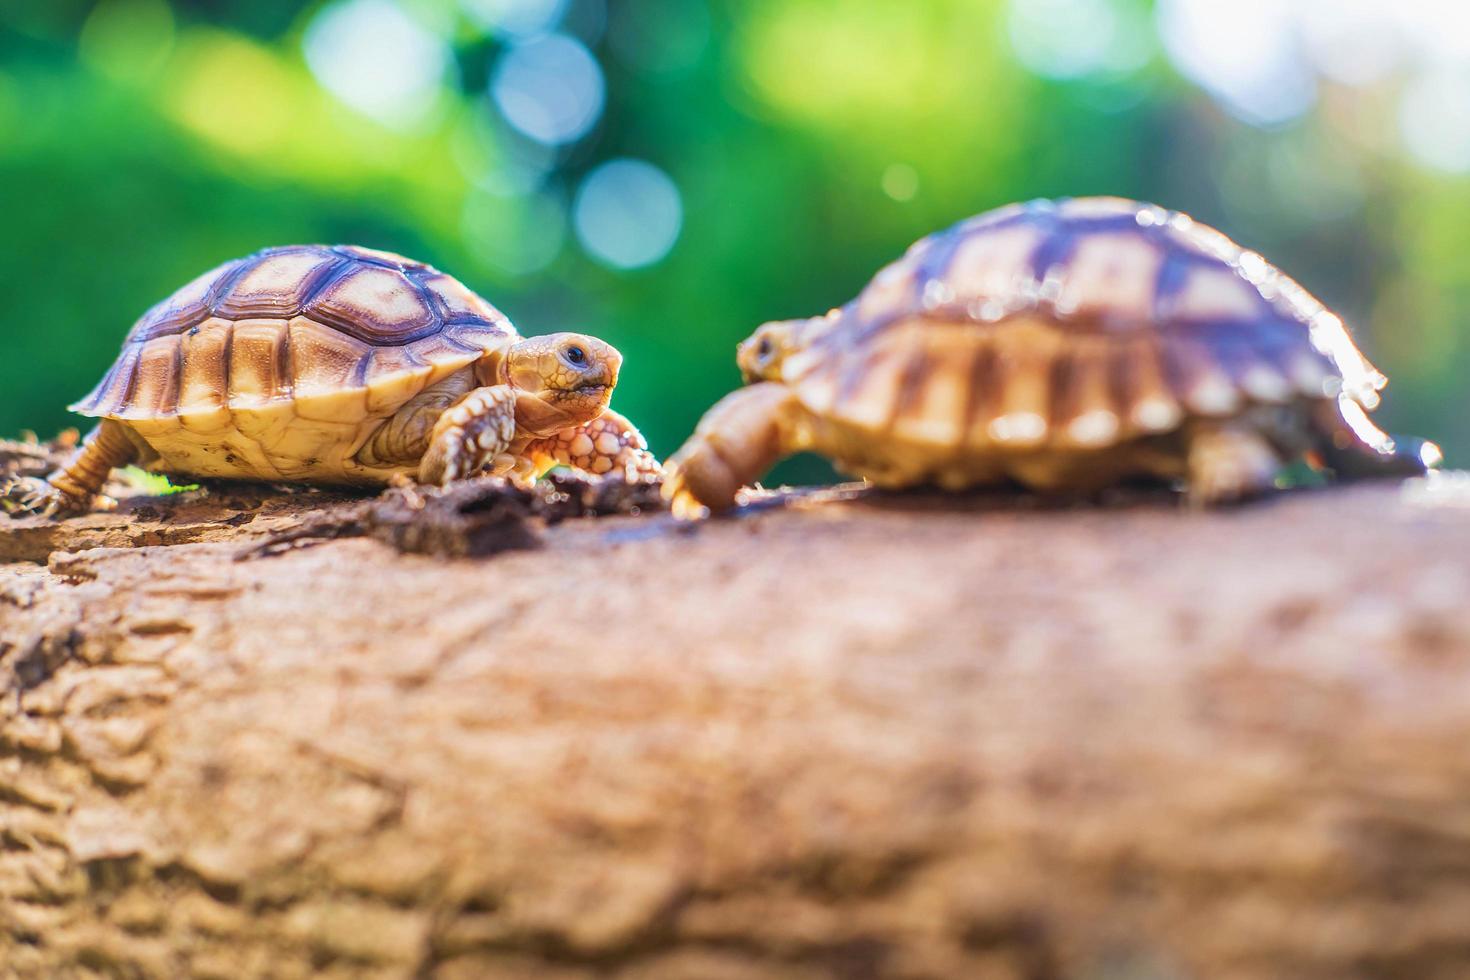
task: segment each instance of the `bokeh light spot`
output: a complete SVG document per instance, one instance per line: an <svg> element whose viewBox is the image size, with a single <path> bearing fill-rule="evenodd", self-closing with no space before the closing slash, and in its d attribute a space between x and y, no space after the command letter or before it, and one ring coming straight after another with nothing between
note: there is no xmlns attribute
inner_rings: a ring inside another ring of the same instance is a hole
<svg viewBox="0 0 1470 980"><path fill-rule="evenodd" d="M179 83L168 86L172 113L182 124L205 139L238 153L261 155L277 152L284 143L301 137L296 125L301 109L298 80L270 50L241 37L195 28L186 35L180 49Z"/></svg>
<svg viewBox="0 0 1470 980"><path fill-rule="evenodd" d="M1404 53L1403 38L1396 22L1393 5L1385 0L1302 0L1296 7L1297 25L1305 50L1317 71L1328 78L1346 85L1365 86L1380 81L1396 68Z"/></svg>
<svg viewBox="0 0 1470 980"><path fill-rule="evenodd" d="M1263 126L1278 125L1300 116L1310 109L1316 100L1316 81L1297 43L1291 7L1276 0L1235 0L1229 4L1214 0L1159 0L1156 10L1159 35L1172 62L1185 75L1213 94L1230 113L1249 123Z"/></svg>
<svg viewBox="0 0 1470 980"><path fill-rule="evenodd" d="M78 40L78 53L81 60L102 74L118 81L145 79L164 65L173 46L175 26L171 10L164 0L103 0L87 17Z"/></svg>
<svg viewBox="0 0 1470 980"><path fill-rule="evenodd" d="M1035 74L1058 79L1072 79L1104 71L1124 72L1138 69L1146 63L1150 52L1149 35L1145 25L1129 22L1112 0L1011 0L1008 25L1012 45L1018 59Z"/></svg>
<svg viewBox="0 0 1470 980"><path fill-rule="evenodd" d="M670 177L653 165L640 160L618 159L604 164L587 175L578 192L574 207L574 221L577 234L585 249L598 260L618 268L636 268L657 262L669 252L677 238L682 224L682 207L678 189Z"/></svg>
<svg viewBox="0 0 1470 980"><path fill-rule="evenodd" d="M565 35L550 34L513 46L500 60L491 83L491 91L494 101L511 125L533 139L551 146L574 141L586 133L601 115L604 99L604 83L601 71L595 59L579 41Z"/></svg>
<svg viewBox="0 0 1470 980"><path fill-rule="evenodd" d="M1420 57L1425 60L1463 64L1470 63L1470 5L1461 0L1380 0L1396 18L1404 35L1421 50Z"/></svg>
<svg viewBox="0 0 1470 980"><path fill-rule="evenodd" d="M488 30L508 37L526 39L554 29L566 10L568 0L461 0L461 6L472 19Z"/></svg>
<svg viewBox="0 0 1470 980"><path fill-rule="evenodd" d="M895 201L904 202L910 201L917 195L919 188L919 175L913 166L905 163L893 163L884 170L881 179L881 186L884 193Z"/></svg>
<svg viewBox="0 0 1470 980"><path fill-rule="evenodd" d="M1445 70L1415 78L1404 88L1399 105L1399 128L1405 147L1414 158L1429 168L1452 173L1470 173L1470 72Z"/></svg>
<svg viewBox="0 0 1470 980"><path fill-rule="evenodd" d="M508 125L487 105L478 105L460 122L451 135L451 152L462 174L472 183L495 194L512 195L528 194L542 187L555 163L555 149L529 139Z"/></svg>
<svg viewBox="0 0 1470 980"><path fill-rule="evenodd" d="M440 88L449 66L450 53L444 41L421 25L391 0L344 0L324 8L309 25L303 42L307 63L321 84L340 100L364 114L392 127L408 127L423 120L436 105Z"/></svg>

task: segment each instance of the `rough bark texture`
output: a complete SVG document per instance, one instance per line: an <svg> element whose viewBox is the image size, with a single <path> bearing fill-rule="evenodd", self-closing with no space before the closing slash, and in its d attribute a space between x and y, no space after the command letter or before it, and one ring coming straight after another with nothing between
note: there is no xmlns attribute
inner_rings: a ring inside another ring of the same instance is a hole
<svg viewBox="0 0 1470 980"><path fill-rule="evenodd" d="M1195 515L1163 501L1078 509L874 499L771 508L689 529L660 516L568 521L536 533L541 547L472 560L406 555L367 537L258 547L305 520L337 526L358 502L256 489L127 504L116 514L0 526L0 975L169 977L932 978L1445 978L1470 976L1470 518L1464 488L1451 476L1436 484L1305 492L1231 512Z"/></svg>

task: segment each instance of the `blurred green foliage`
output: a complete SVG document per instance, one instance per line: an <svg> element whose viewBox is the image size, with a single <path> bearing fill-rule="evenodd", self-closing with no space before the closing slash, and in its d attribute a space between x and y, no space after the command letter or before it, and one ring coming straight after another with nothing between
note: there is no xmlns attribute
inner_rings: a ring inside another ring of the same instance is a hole
<svg viewBox="0 0 1470 980"><path fill-rule="evenodd" d="M628 363L615 403L640 422L660 455L672 451L711 402L737 382L731 348L763 319L818 313L851 297L876 269L925 232L1014 199L1104 192L1139 197L1191 212L1265 253L1343 314L1392 382L1380 420L1442 440L1454 462L1470 452L1464 381L1470 353L1461 321L1470 304L1470 181L1421 171L1382 146L1390 122L1369 92L1325 89L1315 111L1270 130L1235 121L1173 72L1157 47L1148 3L1113 3L1141 57L1130 68L1057 81L1032 72L1016 55L1003 0L717 0L573 0L558 23L597 57L606 81L606 105L588 135L558 148L529 147L509 134L486 88L510 40L450 0L401 0L398 7L450 46L442 82L410 123L384 123L343 103L314 78L302 46L323 5L267 0L53 0L0 4L0 433L78 424L63 408L99 378L136 315L204 269L267 245L303 241L350 242L399 251L451 271L506 311L525 334L582 327L622 348ZM651 162L673 178L683 202L683 227L667 258L634 271L599 265L570 232L547 239L545 223L565 221L583 176L604 161L626 155ZM515 267L517 242L538 234L551 243L537 268ZM494 175L512 171L531 153L533 179L509 190Z"/></svg>

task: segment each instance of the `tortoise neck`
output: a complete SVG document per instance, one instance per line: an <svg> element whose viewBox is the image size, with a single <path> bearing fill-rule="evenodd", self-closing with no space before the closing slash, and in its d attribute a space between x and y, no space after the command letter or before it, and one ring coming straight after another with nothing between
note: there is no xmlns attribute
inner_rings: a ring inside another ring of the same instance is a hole
<svg viewBox="0 0 1470 980"><path fill-rule="evenodd" d="M503 349L486 352L474 365L474 372L477 384L481 386L506 385L509 381L507 352Z"/></svg>

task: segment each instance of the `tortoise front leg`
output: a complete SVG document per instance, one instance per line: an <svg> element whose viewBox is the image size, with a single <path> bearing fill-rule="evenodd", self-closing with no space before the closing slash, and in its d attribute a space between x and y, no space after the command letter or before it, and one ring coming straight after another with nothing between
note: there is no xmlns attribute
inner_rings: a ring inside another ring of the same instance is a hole
<svg viewBox="0 0 1470 980"><path fill-rule="evenodd" d="M419 467L419 482L443 486L455 480L475 474L492 465L511 447L516 435L516 391L507 384L473 389L438 417Z"/></svg>
<svg viewBox="0 0 1470 980"><path fill-rule="evenodd" d="M0 506L12 514L42 514L49 517L59 514L84 512L89 509L114 468L125 466L136 461L140 455L138 447L122 424L112 419L104 419L85 439L82 444L60 468L43 479L28 477L11 480L0 488Z"/></svg>
<svg viewBox="0 0 1470 980"><path fill-rule="evenodd" d="M678 518L696 519L707 511L720 512L733 506L738 489L760 477L781 458L810 447L804 408L786 386L775 382L764 382L740 389L725 397L708 411L689 440L665 465L664 495Z"/></svg>
<svg viewBox="0 0 1470 980"><path fill-rule="evenodd" d="M657 477L663 472L658 460L648 451L646 441L634 425L625 417L608 408L600 417L584 424L571 427L554 435L529 442L524 453L530 461L532 479L538 478L558 464L595 476L618 474L629 480Z"/></svg>

